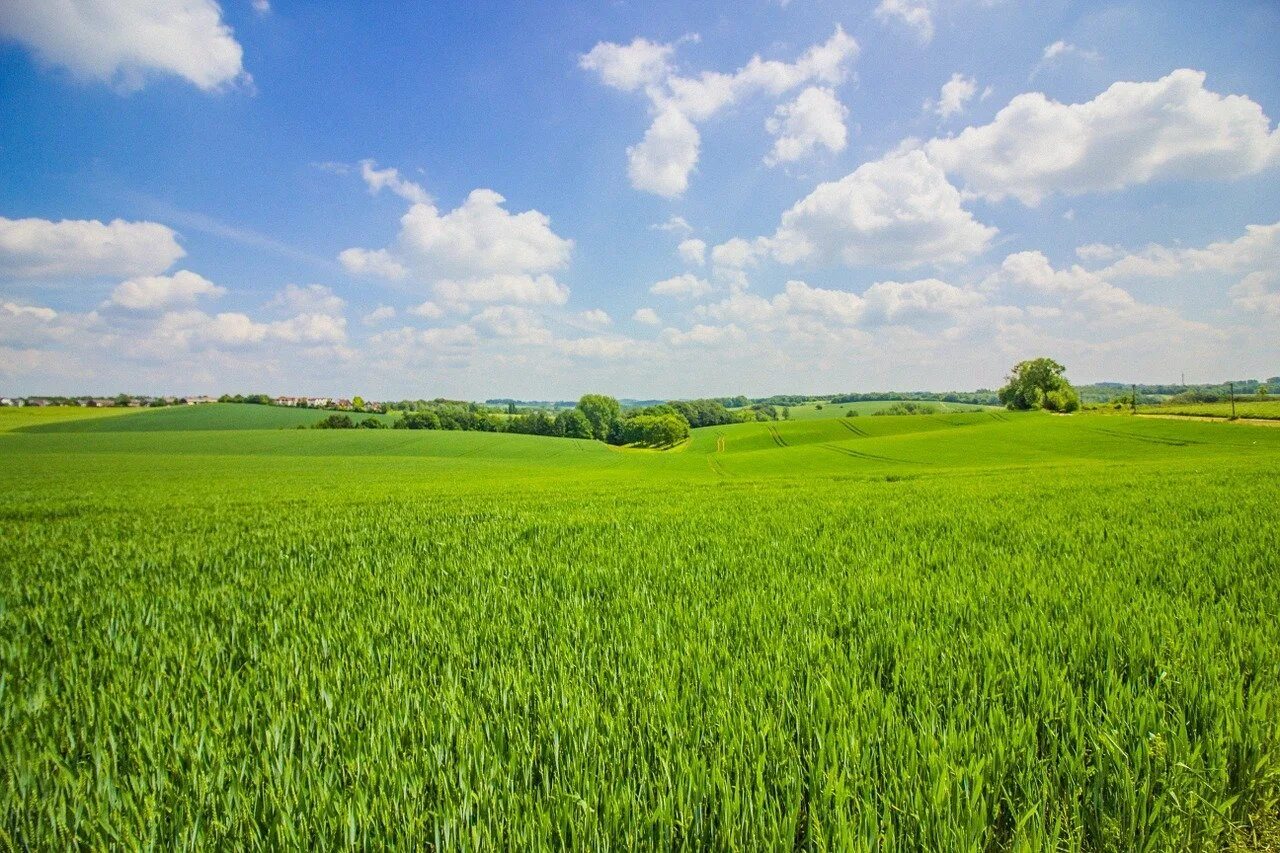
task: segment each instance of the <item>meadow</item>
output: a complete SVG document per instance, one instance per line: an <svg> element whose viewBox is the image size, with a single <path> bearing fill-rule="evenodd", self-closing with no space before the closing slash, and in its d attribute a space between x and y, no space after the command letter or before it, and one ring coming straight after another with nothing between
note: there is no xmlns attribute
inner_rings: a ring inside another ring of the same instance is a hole
<svg viewBox="0 0 1280 853"><path fill-rule="evenodd" d="M1200 417L1231 418L1234 408L1230 402L1217 402L1215 403L1169 403L1153 406L1139 406L1138 411L1144 414L1163 414ZM1280 400L1263 400L1246 398L1237 400L1234 405L1235 417L1273 420L1280 420Z"/></svg>
<svg viewBox="0 0 1280 853"><path fill-rule="evenodd" d="M671 452L635 451L590 441L501 434L389 430L307 431L239 419L237 407L209 406L196 422L145 410L96 421L0 422L0 846L19 848L406 847L439 849L1008 850L1262 850L1280 843L1280 523L1280 430L1241 424L1107 416L958 412L929 416L830 418L708 427Z"/></svg>

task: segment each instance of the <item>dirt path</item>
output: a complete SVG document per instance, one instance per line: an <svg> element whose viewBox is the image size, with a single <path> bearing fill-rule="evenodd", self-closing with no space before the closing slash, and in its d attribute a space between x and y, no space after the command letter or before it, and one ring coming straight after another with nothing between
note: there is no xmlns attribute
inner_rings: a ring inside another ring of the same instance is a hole
<svg viewBox="0 0 1280 853"><path fill-rule="evenodd" d="M1191 415L1169 414L1158 414L1138 413L1136 417L1160 419L1183 420L1190 420L1207 422L1245 424L1274 427L1280 427L1280 420L1253 418L1239 418L1232 420L1222 417Z"/></svg>

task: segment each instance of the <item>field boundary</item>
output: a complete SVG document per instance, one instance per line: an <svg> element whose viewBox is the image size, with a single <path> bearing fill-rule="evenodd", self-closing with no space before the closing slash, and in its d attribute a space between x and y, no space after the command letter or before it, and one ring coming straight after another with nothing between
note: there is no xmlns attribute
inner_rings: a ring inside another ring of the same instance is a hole
<svg viewBox="0 0 1280 853"><path fill-rule="evenodd" d="M1240 417L1233 419L1227 416L1165 413L1137 413L1135 417L1158 419L1166 419L1180 421L1194 421L1233 424L1241 424L1274 427L1280 427L1280 419L1248 417Z"/></svg>

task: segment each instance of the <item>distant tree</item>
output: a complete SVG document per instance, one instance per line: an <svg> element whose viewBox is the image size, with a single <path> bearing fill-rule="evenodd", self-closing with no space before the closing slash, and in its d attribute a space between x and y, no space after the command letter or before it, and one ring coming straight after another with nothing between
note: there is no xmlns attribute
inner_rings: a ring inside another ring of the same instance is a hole
<svg viewBox="0 0 1280 853"><path fill-rule="evenodd" d="M576 407L586 418L590 424L591 436L602 441L606 440L614 423L621 418L621 406L615 398L603 395L593 394L588 394L581 397Z"/></svg>
<svg viewBox="0 0 1280 853"><path fill-rule="evenodd" d="M781 411L782 419L785 420L790 420L790 408L784 406Z"/></svg>
<svg viewBox="0 0 1280 853"><path fill-rule="evenodd" d="M555 419L555 429L557 435L570 438L582 438L589 439L595 437L593 425L586 414L579 408L560 410Z"/></svg>
<svg viewBox="0 0 1280 853"><path fill-rule="evenodd" d="M127 407L131 401L129 395L122 393L116 396L113 400L113 406L118 407Z"/></svg>
<svg viewBox="0 0 1280 853"><path fill-rule="evenodd" d="M387 428L386 424L382 421L376 418L370 417L360 421L358 425L359 428L372 429L383 429Z"/></svg>
<svg viewBox="0 0 1280 853"><path fill-rule="evenodd" d="M1080 402L1078 395L1065 378L1065 367L1051 359L1043 357L1019 362L1008 377L1007 384L998 391L999 400L1010 410L1025 410L1044 408L1052 411L1067 412L1078 410Z"/></svg>
<svg viewBox="0 0 1280 853"><path fill-rule="evenodd" d="M507 402L507 411L506 409L508 415L515 415L517 412L517 407L514 401Z"/></svg>
<svg viewBox="0 0 1280 853"><path fill-rule="evenodd" d="M321 429L351 429L356 427L355 423L349 415L335 413L327 416L316 424L314 428Z"/></svg>
<svg viewBox="0 0 1280 853"><path fill-rule="evenodd" d="M1257 388L1256 395L1259 400L1264 400L1268 399L1269 391L1269 387L1263 383Z"/></svg>
<svg viewBox="0 0 1280 853"><path fill-rule="evenodd" d="M848 418L857 417L859 414L857 410L852 409L845 411L845 417Z"/></svg>
<svg viewBox="0 0 1280 853"><path fill-rule="evenodd" d="M365 407L365 402L361 396L357 395L352 398L352 406L355 411L363 411Z"/></svg>
<svg viewBox="0 0 1280 853"><path fill-rule="evenodd" d="M819 403L815 405L815 410L820 411L824 408L822 403Z"/></svg>
<svg viewBox="0 0 1280 853"><path fill-rule="evenodd" d="M442 421L435 411L426 410L407 412L394 424L395 428L436 430L442 428Z"/></svg>

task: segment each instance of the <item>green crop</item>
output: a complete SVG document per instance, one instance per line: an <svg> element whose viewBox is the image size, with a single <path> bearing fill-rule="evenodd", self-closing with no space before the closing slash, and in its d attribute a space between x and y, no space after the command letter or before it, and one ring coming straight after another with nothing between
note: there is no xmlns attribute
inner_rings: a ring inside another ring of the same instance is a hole
<svg viewBox="0 0 1280 853"><path fill-rule="evenodd" d="M167 848L389 847L455 849L1183 850L1260 847L1275 829L1280 790L1280 428L1110 416L995 413L739 424L700 430L675 452L624 451L595 442L510 435L365 430L57 431L53 425L0 433L0 847Z"/></svg>

